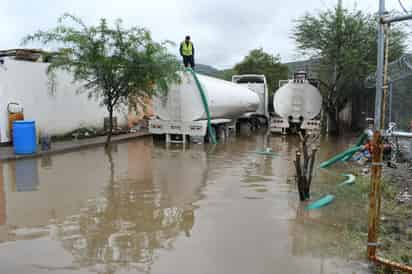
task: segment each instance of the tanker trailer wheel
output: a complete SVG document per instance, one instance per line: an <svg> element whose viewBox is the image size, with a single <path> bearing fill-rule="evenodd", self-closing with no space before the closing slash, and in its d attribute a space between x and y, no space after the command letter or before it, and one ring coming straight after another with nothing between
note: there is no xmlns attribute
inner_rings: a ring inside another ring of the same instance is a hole
<svg viewBox="0 0 412 274"><path fill-rule="evenodd" d="M260 129L259 119L256 117L250 119L251 129L252 131L256 131L259 127Z"/></svg>
<svg viewBox="0 0 412 274"><path fill-rule="evenodd" d="M258 123L261 128L264 127L268 127L269 123L268 119L265 117L259 116L258 118L257 116Z"/></svg>
<svg viewBox="0 0 412 274"><path fill-rule="evenodd" d="M239 125L239 131L241 135L250 136L252 132L253 128L253 126L251 122L247 121L241 121Z"/></svg>

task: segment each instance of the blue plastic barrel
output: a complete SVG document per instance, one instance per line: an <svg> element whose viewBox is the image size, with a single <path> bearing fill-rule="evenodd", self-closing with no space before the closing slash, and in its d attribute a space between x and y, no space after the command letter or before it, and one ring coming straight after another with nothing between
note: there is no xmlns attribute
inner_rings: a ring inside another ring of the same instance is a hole
<svg viewBox="0 0 412 274"><path fill-rule="evenodd" d="M22 120L24 121L13 121L13 142L15 154L31 154L35 153L37 149L36 138L36 134L35 121Z"/></svg>

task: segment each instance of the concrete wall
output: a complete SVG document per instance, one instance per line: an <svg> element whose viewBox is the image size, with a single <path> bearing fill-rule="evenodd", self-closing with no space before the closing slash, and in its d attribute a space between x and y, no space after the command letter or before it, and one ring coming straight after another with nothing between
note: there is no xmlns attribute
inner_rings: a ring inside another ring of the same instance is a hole
<svg viewBox="0 0 412 274"><path fill-rule="evenodd" d="M34 62L21 61L5 58L4 65L0 65L0 142L7 142L9 133L8 122L7 104L10 102L17 102L23 105L24 111L25 119L30 120L35 120L37 129L52 135L61 135L69 132L81 127L90 127L103 128L104 117L108 116L105 107L99 105L99 102L94 99L88 99L87 92L77 93L81 86L81 83L73 83L71 75L66 72L61 72L57 73L56 82L56 88L53 93L50 87L50 80L46 72L47 64ZM116 113L119 125L124 125L127 121L127 108Z"/></svg>

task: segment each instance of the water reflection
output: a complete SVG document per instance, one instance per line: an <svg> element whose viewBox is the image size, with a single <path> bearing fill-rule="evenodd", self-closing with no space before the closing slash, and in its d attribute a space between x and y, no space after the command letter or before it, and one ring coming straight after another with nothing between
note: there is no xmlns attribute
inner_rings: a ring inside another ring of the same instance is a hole
<svg viewBox="0 0 412 274"><path fill-rule="evenodd" d="M6 224L6 201L4 185L3 174L3 168L1 160L0 163L0 226L2 226Z"/></svg>
<svg viewBox="0 0 412 274"><path fill-rule="evenodd" d="M45 155L41 157L41 168L48 169L52 168L53 165L52 156L48 155Z"/></svg>
<svg viewBox="0 0 412 274"><path fill-rule="evenodd" d="M52 240L60 242L62 247L73 255L72 269L86 268L101 273L114 273L121 269L132 270L148 273L156 258L156 249L173 249L173 243L179 236L190 237L196 219L194 202L201 198L201 192L206 183L207 167L206 154L203 148L188 150L167 150L154 148L150 139L141 142L131 142L120 147L114 146L111 150L83 153L83 159L77 158L76 174L82 174L81 179L73 174L69 184L78 191L64 193L64 189L51 189L51 184L56 184L56 167L64 163L67 169L71 169L66 157L56 156L53 160L53 169L40 167L37 172L37 160L23 163L26 175L40 174L41 188L32 193L37 197L23 204L19 204L21 194L10 192L10 209L11 217L6 221L4 216L3 223L7 223L9 239L37 239L49 235ZM61 210L61 200L55 203L50 197L44 207L38 205L39 200L52 194L61 198L66 197L72 201L78 201L77 208ZM36 269L59 270L68 269L51 263L36 265ZM20 185L17 174L13 172L8 176L12 185ZM11 170L20 170L19 162L13 162L8 165ZM90 188L95 195L76 195ZM94 169L90 173L89 166L91 159L97 162ZM24 218L29 211L36 216L32 220ZM0 198L0 209L5 209L4 200ZM126 152L127 162L122 161ZM31 207L35 210L26 209Z"/></svg>
<svg viewBox="0 0 412 274"><path fill-rule="evenodd" d="M195 221L194 209L190 204L196 200L196 192L204 182L203 174L205 170L204 152L198 151L194 153L189 152L185 153L157 150L155 160L152 159L151 150L145 147L137 153L133 153L137 148L129 144L129 175L140 175L139 179L129 178L118 180L114 179L115 164L110 150L106 151L110 173L110 180L104 191L104 195L97 199L89 201L87 207L81 209L81 213L57 226L57 239L63 242L63 246L73 254L76 263L81 267L97 267L101 273L113 273L122 268L150 272L151 266L155 260L155 249L172 249L174 240L182 233L188 237ZM186 171L184 163L188 156L195 169ZM145 165L149 164L153 161L151 172L138 166L139 162ZM175 182L180 185L177 189L166 182ZM173 168L164 169L166 164L172 164ZM133 157L139 157L140 161L134 161ZM138 174L136 170L142 170L144 174ZM179 189L187 192L183 196ZM180 178L173 178L176 174ZM197 188L192 188L197 183Z"/></svg>
<svg viewBox="0 0 412 274"><path fill-rule="evenodd" d="M9 166L11 170L11 176L13 177L12 182L15 182L12 186L12 191L21 192L25 192L36 191L39 186L39 177L38 172L37 159L22 159L22 160L11 162Z"/></svg>
<svg viewBox="0 0 412 274"><path fill-rule="evenodd" d="M148 272L155 259L155 250L162 248L171 249L175 238L183 231L188 235L194 223L194 210L186 210L176 207L167 207L163 208L156 206L155 201L150 195L136 199L130 193L142 190L147 193L152 190L141 188L141 182L117 182L107 188L105 198L90 202L89 206L83 209L80 215L69 219L56 227L57 232L56 238L62 242L65 249L71 252L74 258L74 263L81 267L100 267L99 271L105 273L112 273L121 268L135 268L140 271Z"/></svg>

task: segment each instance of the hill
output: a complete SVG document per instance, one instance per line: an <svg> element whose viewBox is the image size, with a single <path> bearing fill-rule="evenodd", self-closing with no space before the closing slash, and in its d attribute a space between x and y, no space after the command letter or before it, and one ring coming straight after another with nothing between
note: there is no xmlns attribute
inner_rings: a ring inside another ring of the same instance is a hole
<svg viewBox="0 0 412 274"><path fill-rule="evenodd" d="M213 77L223 79L223 71L221 71L211 66L202 64L197 64L195 69L197 73Z"/></svg>

